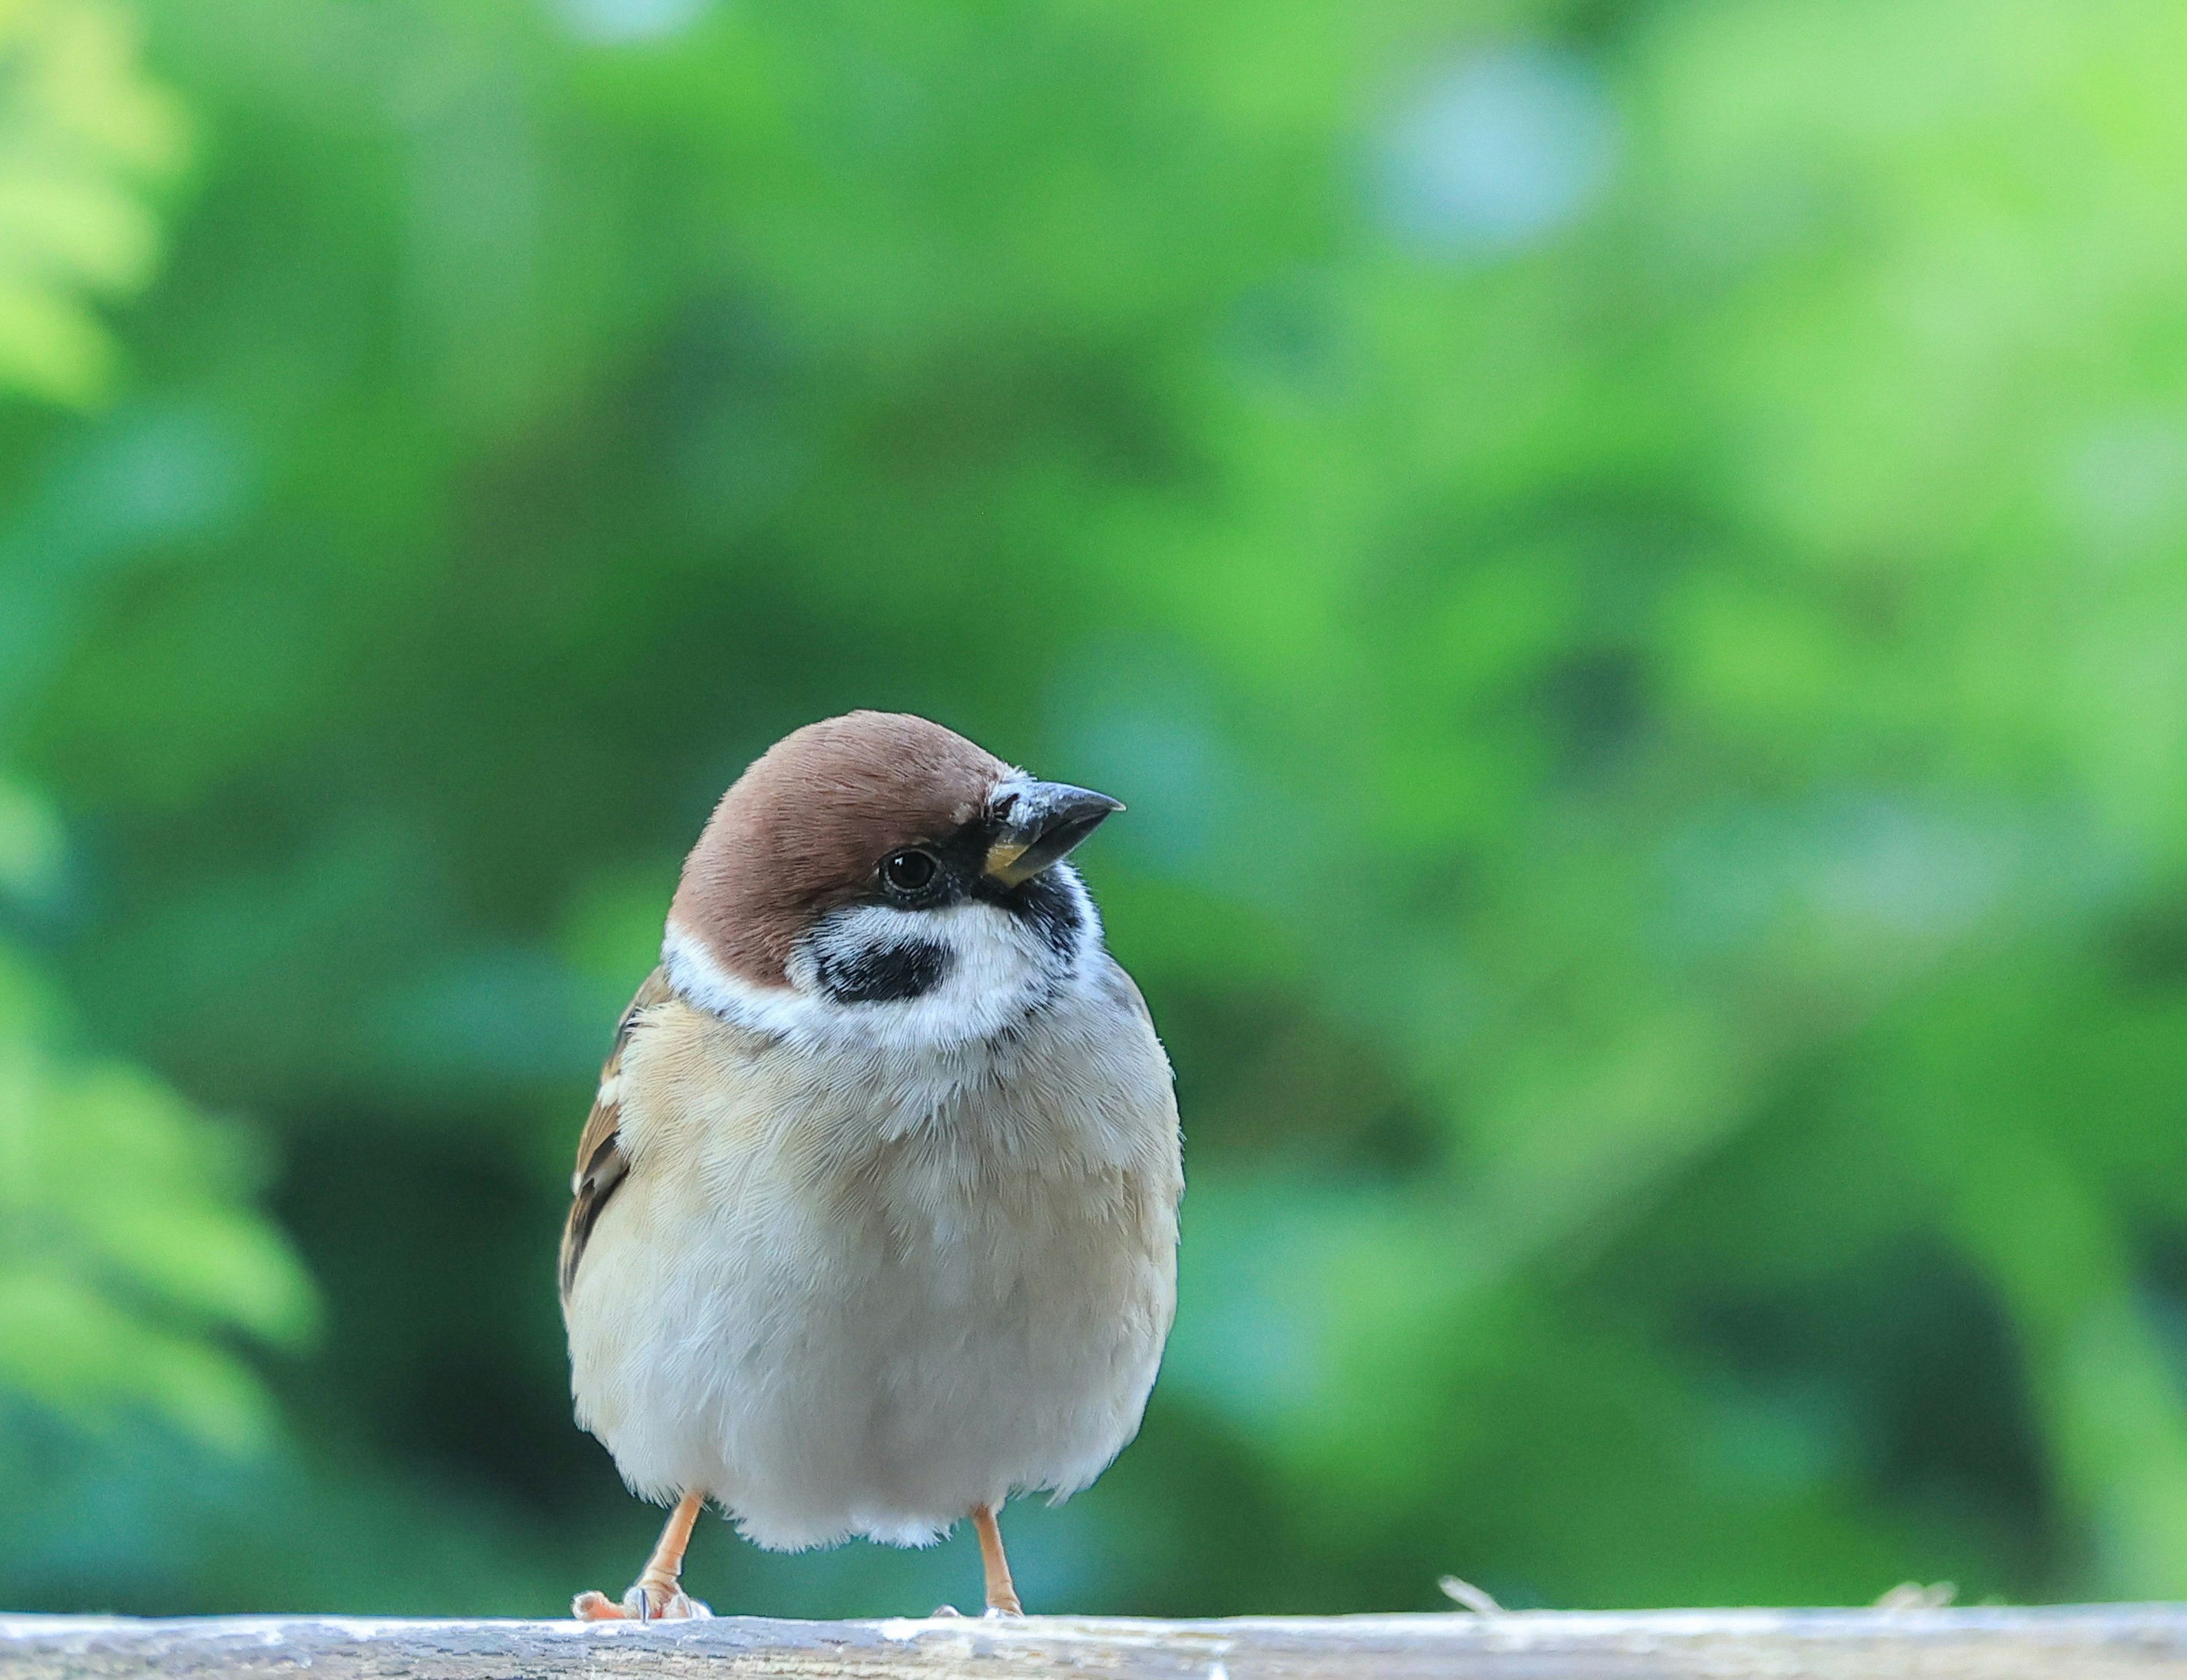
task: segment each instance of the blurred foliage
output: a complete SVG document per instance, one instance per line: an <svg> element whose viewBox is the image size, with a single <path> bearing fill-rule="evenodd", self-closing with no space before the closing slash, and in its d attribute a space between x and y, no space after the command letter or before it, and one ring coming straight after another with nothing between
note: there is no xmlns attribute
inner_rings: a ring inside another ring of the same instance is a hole
<svg viewBox="0 0 2187 1680"><path fill-rule="evenodd" d="M1155 1612L1432 1607L1445 1570L1520 1604L1861 1600L1908 1576L2010 1597L2187 1593L2187 243L2179 16L2106 0L1030 6L636 0L144 0L152 59L202 138L166 274L119 325L129 376L104 411L0 413L0 756L56 803L15 845L68 849L9 925L93 1041L274 1140L273 1205L327 1303L315 1350L263 1358L287 1420L278 1452L242 1464L166 1423L119 1435L41 1407L0 1415L0 1599L46 1607L539 1612L629 1576L653 1525L569 1420L549 1260L571 1143L612 1017L647 966L677 859L721 786L784 728L857 703L927 711L1013 758L1131 802L1088 852L1116 949L1142 978L1178 1064L1191 1175L1179 1329L1142 1439L1090 1493L1009 1522L1030 1603ZM721 1609L900 1613L968 1591L970 1547L773 1559L709 1530L693 1578ZM295 1329L303 1297L235 1216L163 1301L262 1332ZM70 1139L155 1175L169 1154L101 1135L113 1078L53 1073ZM61 1394L67 1346L10 1339L0 1369L18 1395ZM80 1320L82 1357L133 1362Z"/></svg>
<svg viewBox="0 0 2187 1680"><path fill-rule="evenodd" d="M0 5L0 384L76 402L97 394L107 382L111 346L82 295L132 292L146 280L156 250L158 229L143 189L171 173L180 160L182 132L178 112L138 68L133 14L104 0L7 0Z"/></svg>
<svg viewBox="0 0 2187 1680"><path fill-rule="evenodd" d="M264 1224L234 1205L244 1155L234 1140L190 1114L173 1094L136 1070L56 1055L46 1011L20 974L0 969L0 1143L9 1242L0 1267L0 1385L76 1417L148 1405L211 1443L233 1450L258 1444L270 1426L260 1384L232 1355L205 1341L202 1326L233 1326L274 1340L291 1340L309 1324L309 1290L292 1256Z"/></svg>
<svg viewBox="0 0 2187 1680"><path fill-rule="evenodd" d="M16 942L0 932L0 1396L107 1435L148 1415L229 1458L264 1447L274 1425L261 1380L228 1344L233 1331L292 1344L311 1324L312 1292L294 1253L248 1203L257 1154L240 1135L205 1121L150 1074L87 1054L51 990L35 977ZM155 228L134 184L177 161L177 118L136 65L130 15L104 4L19 0L0 7L0 391L81 401L99 389L110 349L84 294L130 289L147 278ZM0 773L0 898L23 909L56 891L67 861L62 828L46 800ZM44 574L59 554L33 541L9 554L11 594ZM59 604L51 587L17 620L17 632ZM0 1447L26 1446L20 1430Z"/></svg>

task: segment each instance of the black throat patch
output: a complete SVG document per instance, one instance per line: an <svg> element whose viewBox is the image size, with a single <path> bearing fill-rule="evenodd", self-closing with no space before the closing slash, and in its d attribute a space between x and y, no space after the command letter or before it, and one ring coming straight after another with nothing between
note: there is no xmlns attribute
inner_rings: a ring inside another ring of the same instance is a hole
<svg viewBox="0 0 2187 1680"><path fill-rule="evenodd" d="M1068 864L1058 863L1015 889L1001 889L992 898L1032 926L1051 951L1066 963L1076 954L1083 920L1078 892L1072 891L1077 878Z"/></svg>

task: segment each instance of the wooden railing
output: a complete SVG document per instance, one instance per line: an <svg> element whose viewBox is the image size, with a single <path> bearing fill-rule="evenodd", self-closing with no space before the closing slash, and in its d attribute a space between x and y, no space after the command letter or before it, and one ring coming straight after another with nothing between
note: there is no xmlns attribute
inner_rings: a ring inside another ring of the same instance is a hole
<svg viewBox="0 0 2187 1680"><path fill-rule="evenodd" d="M582 1626L572 1622L280 1617L160 1621L0 1615L0 1680L71 1680L156 1674L222 1680L608 1680L616 1676L751 1680L1016 1680L1037 1675L1121 1680L1635 1680L1766 1676L1770 1680L2084 1680L2187 1676L2187 1605L2136 1604L2039 1608L1528 1612L1178 1621L1063 1618L810 1622L729 1617L708 1621Z"/></svg>

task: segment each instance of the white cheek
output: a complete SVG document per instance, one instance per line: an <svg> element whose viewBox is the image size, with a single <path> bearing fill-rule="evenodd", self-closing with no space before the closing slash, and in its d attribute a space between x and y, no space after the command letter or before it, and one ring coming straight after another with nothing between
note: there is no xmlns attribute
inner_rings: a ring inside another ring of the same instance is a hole
<svg viewBox="0 0 2187 1680"><path fill-rule="evenodd" d="M703 942L672 920L664 941L663 959L671 984L693 1003L753 1030L814 1045L942 1048L994 1035L1083 976L1082 953L1099 945L1099 922L1075 874L1065 874L1080 914L1077 936L1070 953L1059 953L1026 921L993 905L970 902L922 912L864 905L833 913L801 941L786 965L788 985L758 986L729 974L713 960ZM863 952L913 943L942 947L947 964L940 984L914 998L846 1004L830 997L819 983L820 966L849 964Z"/></svg>
<svg viewBox="0 0 2187 1680"><path fill-rule="evenodd" d="M788 965L789 979L798 992L885 1040L943 1042L992 1033L1051 987L1065 965L1023 921L996 906L975 902L925 911L902 911L876 905L833 913L799 944ZM826 997L818 978L824 959L830 965L849 965L863 953L912 944L935 945L945 952L945 966L940 984L914 998L864 1003L841 1003Z"/></svg>

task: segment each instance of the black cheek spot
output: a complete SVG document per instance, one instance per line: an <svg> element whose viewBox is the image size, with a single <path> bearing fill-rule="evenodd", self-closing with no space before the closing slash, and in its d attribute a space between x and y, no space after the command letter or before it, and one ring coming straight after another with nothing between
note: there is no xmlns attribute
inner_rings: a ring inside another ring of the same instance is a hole
<svg viewBox="0 0 2187 1680"><path fill-rule="evenodd" d="M867 948L843 958L821 958L818 975L821 986L834 1001L847 1004L903 1001L920 997L940 985L947 969L947 953L940 945L919 941Z"/></svg>

